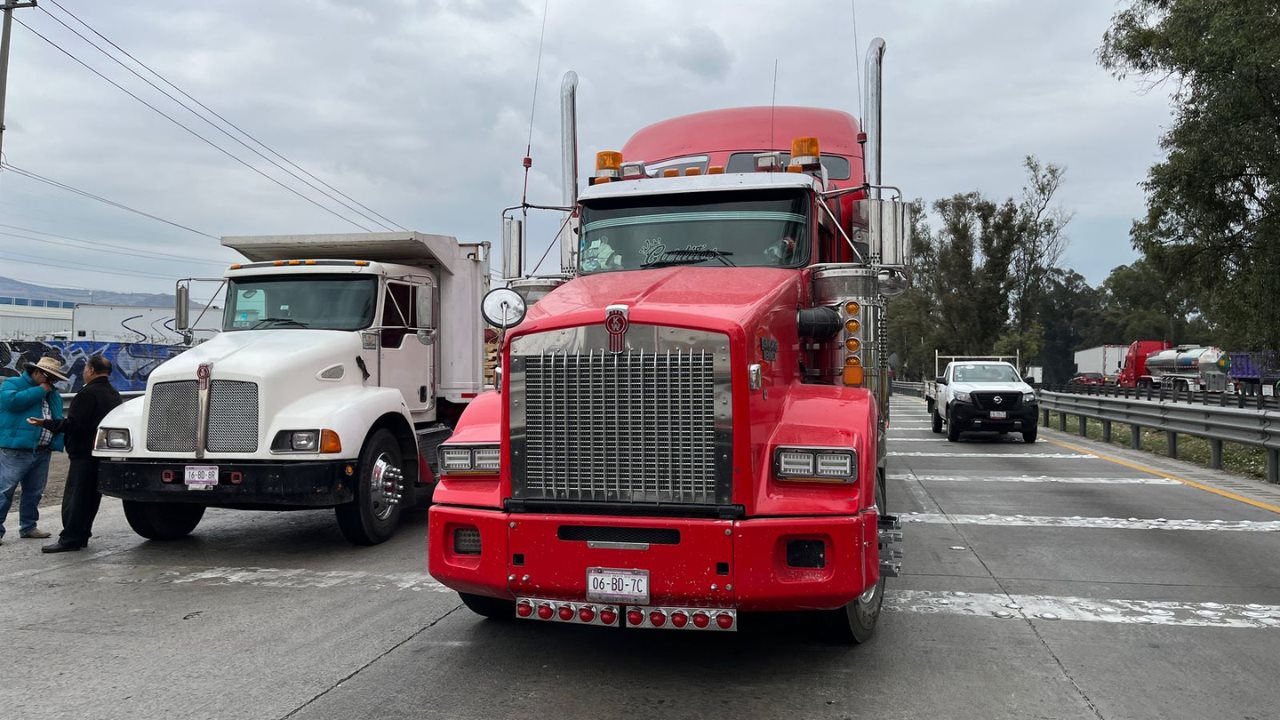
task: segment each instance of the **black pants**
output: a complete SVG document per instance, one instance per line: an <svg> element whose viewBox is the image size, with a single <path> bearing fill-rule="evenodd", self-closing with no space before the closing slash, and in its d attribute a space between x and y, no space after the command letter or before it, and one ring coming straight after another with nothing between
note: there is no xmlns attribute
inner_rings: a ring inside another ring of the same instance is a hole
<svg viewBox="0 0 1280 720"><path fill-rule="evenodd" d="M92 526L99 509L102 496L98 489L97 480L98 459L91 457L70 459L70 465L62 500L62 530L59 538L61 543L83 546L87 544L91 534Z"/></svg>

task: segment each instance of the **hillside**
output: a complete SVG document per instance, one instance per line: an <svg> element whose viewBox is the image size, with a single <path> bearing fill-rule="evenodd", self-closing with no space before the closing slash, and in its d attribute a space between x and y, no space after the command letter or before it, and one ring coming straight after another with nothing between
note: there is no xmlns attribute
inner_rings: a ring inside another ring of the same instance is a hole
<svg viewBox="0 0 1280 720"><path fill-rule="evenodd" d="M50 287L27 283L10 278L0 276L0 296L10 296L91 304L148 307L172 307L175 299L172 294L138 293L126 293L98 290L87 290Z"/></svg>

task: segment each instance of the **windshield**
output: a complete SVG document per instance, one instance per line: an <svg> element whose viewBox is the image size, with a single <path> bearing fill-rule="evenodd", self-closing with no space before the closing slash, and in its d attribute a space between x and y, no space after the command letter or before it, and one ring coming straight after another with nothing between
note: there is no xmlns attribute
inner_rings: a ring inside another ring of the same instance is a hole
<svg viewBox="0 0 1280 720"><path fill-rule="evenodd" d="M278 277L248 277L231 280L228 291L227 309L224 315L224 331L231 331L273 328L301 328L343 330L355 330L369 327L373 321L376 302L377 278L370 276L351 276L306 275L286 278Z"/></svg>
<svg viewBox="0 0 1280 720"><path fill-rule="evenodd" d="M613 198L591 201L583 206L578 265L583 273L650 268L673 265L799 267L808 262L807 196L802 193L770 191L696 193L684 195Z"/></svg>
<svg viewBox="0 0 1280 720"><path fill-rule="evenodd" d="M992 382L1021 382L1020 378L1012 366L1006 365L984 365L968 364L955 367L954 381L959 382L977 383Z"/></svg>

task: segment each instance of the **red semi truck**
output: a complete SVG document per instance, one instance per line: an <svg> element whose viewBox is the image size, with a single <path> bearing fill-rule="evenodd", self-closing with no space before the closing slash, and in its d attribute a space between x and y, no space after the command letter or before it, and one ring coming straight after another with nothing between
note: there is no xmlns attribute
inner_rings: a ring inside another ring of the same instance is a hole
<svg viewBox="0 0 1280 720"><path fill-rule="evenodd" d="M884 296L904 290L909 244L906 204L879 198L879 82L884 43L877 40L868 57L868 133L845 112L796 108L724 110L669 120L639 131L620 153L600 153L592 184L577 197L574 181L561 210L572 213L562 252L568 278L521 278L519 231L509 233L506 271L514 288L494 289L483 303L486 320L503 329L499 388L474 400L439 453L441 477L430 513L429 570L436 579L459 592L467 606L483 616L593 625L716 631L738 630L740 611L811 611L826 612L835 633L853 643L870 638L881 606L885 576L897 573L896 521L885 512L885 432L888 416ZM566 168L576 167L571 86L566 84Z"/></svg>

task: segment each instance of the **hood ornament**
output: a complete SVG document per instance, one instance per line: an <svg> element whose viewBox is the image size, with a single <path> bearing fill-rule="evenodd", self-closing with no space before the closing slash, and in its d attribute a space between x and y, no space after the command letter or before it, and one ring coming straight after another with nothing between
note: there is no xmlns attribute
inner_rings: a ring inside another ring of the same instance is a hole
<svg viewBox="0 0 1280 720"><path fill-rule="evenodd" d="M625 349L625 336L629 327L628 306L624 304L607 305L604 326L609 336L608 348L611 353L616 354L622 353Z"/></svg>

